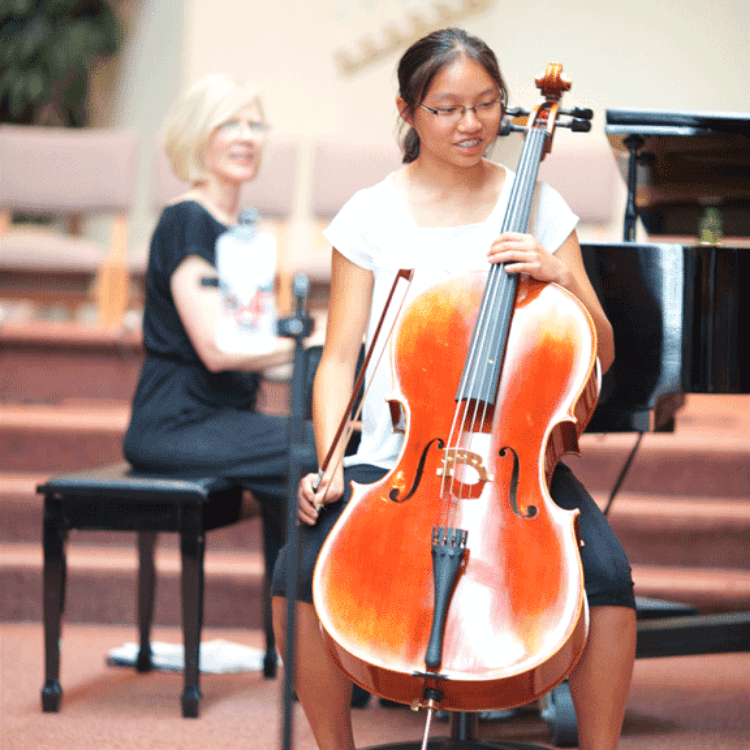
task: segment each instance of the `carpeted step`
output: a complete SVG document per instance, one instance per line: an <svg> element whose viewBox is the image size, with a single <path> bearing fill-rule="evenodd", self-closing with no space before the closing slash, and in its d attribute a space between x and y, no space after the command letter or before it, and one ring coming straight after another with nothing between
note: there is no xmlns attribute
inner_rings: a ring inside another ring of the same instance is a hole
<svg viewBox="0 0 750 750"><path fill-rule="evenodd" d="M750 568L750 498L653 496L622 492L617 496L609 512L609 520L623 544L632 563L655 565ZM0 543L31 543L40 541L43 497L35 493L36 486L46 480L48 475L0 472ZM260 519L252 517L247 524L240 524L213 531L212 543L216 548L241 550L257 548L260 543ZM75 531L76 544L131 546L131 535L116 532L96 531ZM608 495L594 492L594 498L602 508L606 506ZM162 543L174 546L178 542L167 534Z"/></svg>
<svg viewBox="0 0 750 750"><path fill-rule="evenodd" d="M54 402L66 398L113 398L128 401L132 398L143 361L142 338L140 330L65 321L56 322L33 320L29 321L5 321L0 332L0 399L8 401L43 401Z"/></svg>
<svg viewBox="0 0 750 750"><path fill-rule="evenodd" d="M122 460L122 439L129 420L130 408L129 402L91 399L87 400L68 400L58 404L4 404L0 410L0 469L4 471L58 473L104 465Z"/></svg>
<svg viewBox="0 0 750 750"><path fill-rule="evenodd" d="M122 440L130 419L130 401L100 398L68 398L55 402L7 402L0 404L0 471L58 473L91 468L122 460ZM263 386L259 399L259 407L267 413L282 414L286 408L287 382L269 379Z"/></svg>
<svg viewBox="0 0 750 750"><path fill-rule="evenodd" d="M137 623L137 550L134 536L131 548L95 547L69 544L67 548L67 582L64 620L69 622L118 623ZM215 549L212 545L212 532L208 532L205 562L205 625L220 627L262 627L262 607L263 559L259 549L240 552ZM40 621L42 617L42 545L11 544L0 546L0 621ZM154 622L160 625L177 625L181 623L180 560L179 550L159 545L156 554L157 577Z"/></svg>
<svg viewBox="0 0 750 750"><path fill-rule="evenodd" d="M696 568L638 565L632 565L636 596L659 599L693 605L702 613L710 613L738 611L750 611L750 573L747 569L727 568Z"/></svg>
<svg viewBox="0 0 750 750"><path fill-rule="evenodd" d="M731 445L708 443L692 435L689 441L672 435L646 434L621 486L620 491L648 495L700 496L713 497L748 497L750 490L750 446L735 441ZM633 440L632 436L607 435L603 436L585 436L581 442L582 456L568 456L564 460L591 493L612 492L629 454Z"/></svg>
<svg viewBox="0 0 750 750"><path fill-rule="evenodd" d="M34 320L30 321L4 321L0 334L0 400L9 403L58 403L70 399L112 399L130 402L135 391L143 362L142 336L139 328L130 329L63 321L56 322ZM262 407L273 413L280 413L288 408L288 372L280 379L274 372L264 385L260 400Z"/></svg>
<svg viewBox="0 0 750 750"><path fill-rule="evenodd" d="M670 495L700 497L750 497L750 394L689 394L685 406L677 413L674 433L645 433L620 491L648 495ZM591 492L611 492L638 438L633 433L586 434L580 438L582 457L570 456L565 459Z"/></svg>
<svg viewBox="0 0 750 750"><path fill-rule="evenodd" d="M68 545L68 581L64 620L71 622L125 623L136 622L137 557L134 541L131 549ZM691 604L702 613L750 610L750 575L744 570L724 568L692 568L637 565L633 566L637 596ZM219 627L259 627L262 615L262 556L259 550L249 550L243 553L213 549L209 533L205 565L205 616L207 625ZM40 621L42 616L42 553L39 545L0 545L0 587L4 594L0 602L0 621ZM155 623L175 626L181 622L180 587L180 559L178 550L161 546L157 550L157 583Z"/></svg>
<svg viewBox="0 0 750 750"><path fill-rule="evenodd" d="M623 493L615 499L608 514L609 520L625 549L632 564L660 565L694 567L724 567L750 570L750 498L656 496ZM594 495L600 505L605 506L605 497Z"/></svg>
<svg viewBox="0 0 750 750"><path fill-rule="evenodd" d="M4 404L0 412L0 470L56 473L99 466L122 459L121 441L129 420L130 406L128 402L100 399L62 401L58 404ZM654 495L747 497L750 492L750 440L736 429L719 435L688 429L672 434L646 434L622 486L621 491ZM611 491L636 439L631 434L604 435L584 435L581 441L582 457L568 456L566 461L592 493Z"/></svg>

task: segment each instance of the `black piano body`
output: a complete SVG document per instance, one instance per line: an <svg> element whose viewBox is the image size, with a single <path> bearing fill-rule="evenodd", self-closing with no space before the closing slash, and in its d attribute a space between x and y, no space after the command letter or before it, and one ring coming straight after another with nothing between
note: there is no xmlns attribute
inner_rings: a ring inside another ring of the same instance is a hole
<svg viewBox="0 0 750 750"><path fill-rule="evenodd" d="M748 293L740 295L742 283L750 284L750 248L688 246L672 243L621 243L581 245L586 268L615 332L616 360L604 378L600 401L588 427L588 432L636 432L671 431L674 427L674 417L688 393L750 393L750 314Z"/></svg>
<svg viewBox="0 0 750 750"><path fill-rule="evenodd" d="M640 433L609 498L610 507L645 432L674 430L675 415L689 393L750 394L750 314L747 288L750 284L750 115L608 109L605 130L628 183L623 243L589 243L581 246L587 271L615 331L616 359L604 379L600 400L587 431ZM652 612L639 613L638 657L750 651L750 612L704 615L670 612L671 602L657 602ZM698 244L699 222L707 207L718 208L724 220L725 243L720 245ZM654 242L635 242L635 222L639 216ZM674 235L696 239L685 242L674 241Z"/></svg>

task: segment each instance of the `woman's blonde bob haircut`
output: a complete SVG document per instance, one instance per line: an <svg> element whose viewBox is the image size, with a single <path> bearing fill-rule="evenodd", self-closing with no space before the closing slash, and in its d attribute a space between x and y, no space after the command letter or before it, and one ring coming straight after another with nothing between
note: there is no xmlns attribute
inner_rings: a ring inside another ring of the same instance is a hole
<svg viewBox="0 0 750 750"><path fill-rule="evenodd" d="M166 119L162 132L165 150L174 172L179 178L192 184L203 181L209 176L203 162L203 154L215 129L236 116L251 104L257 106L261 119L263 114L257 89L252 86L238 83L227 76L218 74L204 77L194 84L181 99L176 102Z"/></svg>

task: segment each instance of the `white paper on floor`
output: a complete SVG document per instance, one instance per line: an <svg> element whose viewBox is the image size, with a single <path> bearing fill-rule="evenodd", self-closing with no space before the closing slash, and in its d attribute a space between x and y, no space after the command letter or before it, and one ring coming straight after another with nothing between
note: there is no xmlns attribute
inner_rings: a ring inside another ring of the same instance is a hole
<svg viewBox="0 0 750 750"><path fill-rule="evenodd" d="M231 673L262 670L265 651L261 649L230 642L222 639L218 639L201 643L200 648L199 668L202 673L211 674ZM182 645L159 642L151 642L153 668L168 671L182 671L184 667L184 649ZM129 642L120 647L110 650L107 656L107 665L112 666L135 666L138 657L139 645Z"/></svg>

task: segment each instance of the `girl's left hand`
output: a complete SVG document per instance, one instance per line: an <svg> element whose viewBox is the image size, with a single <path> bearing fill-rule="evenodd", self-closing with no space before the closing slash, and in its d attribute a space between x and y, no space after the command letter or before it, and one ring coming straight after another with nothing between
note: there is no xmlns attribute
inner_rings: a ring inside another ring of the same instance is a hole
<svg viewBox="0 0 750 750"><path fill-rule="evenodd" d="M488 253L488 259L490 263L506 263L505 270L509 273L523 273L539 281L546 282L553 282L566 286L569 280L570 270L563 262L545 249L532 235L512 232L503 232L493 242Z"/></svg>

